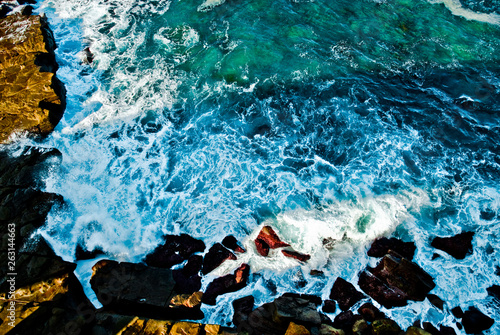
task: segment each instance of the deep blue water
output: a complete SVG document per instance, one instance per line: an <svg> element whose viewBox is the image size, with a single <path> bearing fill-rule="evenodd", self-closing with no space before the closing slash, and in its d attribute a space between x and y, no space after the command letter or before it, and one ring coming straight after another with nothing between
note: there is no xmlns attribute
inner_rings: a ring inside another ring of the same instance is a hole
<svg viewBox="0 0 500 335"><path fill-rule="evenodd" d="M284 1L146 1L48 1L37 10L48 14L58 45L59 76L68 89L68 108L61 123L43 145L57 147L63 154L63 165L47 179L47 190L64 195L68 205L53 210L42 232L61 256L72 261L77 242L90 249L101 247L114 260L139 261L160 243L162 234L188 233L210 245L233 233L251 251L239 260L251 264L253 281L244 290L219 297L218 307L204 307L206 322L225 323L232 319L230 300L253 293L259 305L287 291L317 294L326 298L337 275L356 283L358 271L375 262L366 256L366 248L374 238L384 235L415 241L418 248L415 261L434 277L438 287L433 291L453 307L475 305L498 321L500 316L485 288L500 282L497 275L500 241L500 14L487 2L430 1ZM297 250L313 255L307 266L275 256L265 260L252 250L252 239L263 225L270 224ZM434 261L430 240L435 236L448 236L470 230L476 231L473 254L460 262L445 254ZM424 301L388 312L405 328L417 319L454 326L453 318ZM84 64L82 51L87 45L94 54L93 64ZM85 284L92 264L80 263L79 274ZM310 269L324 270L327 280L310 276ZM233 262L218 270L229 272L240 263ZM332 247L324 245L325 238L337 241ZM488 333L496 334L500 329L497 323Z"/></svg>

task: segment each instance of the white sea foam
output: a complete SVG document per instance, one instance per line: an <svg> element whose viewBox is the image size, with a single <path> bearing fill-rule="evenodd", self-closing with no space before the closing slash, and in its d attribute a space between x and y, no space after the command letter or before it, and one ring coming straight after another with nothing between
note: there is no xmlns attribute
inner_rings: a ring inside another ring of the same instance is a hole
<svg viewBox="0 0 500 335"><path fill-rule="evenodd" d="M495 13L482 13L471 10L463 7L459 0L429 0L429 2L434 3L443 3L450 11L454 15L463 17L469 20L471 20L499 25L500 25L500 15Z"/></svg>

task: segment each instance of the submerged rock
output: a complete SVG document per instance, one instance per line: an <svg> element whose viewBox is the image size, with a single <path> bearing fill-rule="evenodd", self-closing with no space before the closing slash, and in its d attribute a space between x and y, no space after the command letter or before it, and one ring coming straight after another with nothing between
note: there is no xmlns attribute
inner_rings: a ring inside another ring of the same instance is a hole
<svg viewBox="0 0 500 335"><path fill-rule="evenodd" d="M383 237L375 240L366 254L371 257L382 257L388 253L390 249L391 250L396 252L402 256L410 260L413 259L414 253L416 249L415 243L411 242L404 242L398 239L394 238L389 238Z"/></svg>
<svg viewBox="0 0 500 335"><path fill-rule="evenodd" d="M428 274L416 264L394 253L391 253L383 258L375 268L368 268L360 274L358 284L363 291L375 300L387 308L406 305L408 300L423 301L430 290L435 287L432 277Z"/></svg>
<svg viewBox="0 0 500 335"><path fill-rule="evenodd" d="M205 245L203 241L194 238L186 234L179 235L167 235L164 237L165 241L162 245L160 245L151 253L146 256L144 260L147 265L162 268L169 268L174 265L179 264L190 257L194 252L201 252L205 250Z"/></svg>
<svg viewBox="0 0 500 335"><path fill-rule="evenodd" d="M203 296L202 302L209 305L215 305L217 296L227 293L236 291L241 289L246 286L249 275L250 268L248 264L242 264L239 268L235 270L234 274L230 274L214 279L208 286Z"/></svg>
<svg viewBox="0 0 500 335"><path fill-rule="evenodd" d="M446 238L438 237L434 238L431 244L434 248L439 249L444 251L452 256L457 259L464 259L468 255L472 254L473 251L472 246L472 240L475 232L465 232L451 237L444 237Z"/></svg>
<svg viewBox="0 0 500 335"><path fill-rule="evenodd" d="M235 260L238 258L234 254L224 247L221 243L216 243L210 248L208 252L205 256L203 263L202 270L201 270L204 275L209 273L221 265L224 261L229 260Z"/></svg>
<svg viewBox="0 0 500 335"><path fill-rule="evenodd" d="M66 92L63 84L56 78L55 73L57 69L54 52L56 45L51 31L45 17L39 16L29 16L16 13L0 19L0 97L0 143L8 141L12 134L26 131L30 133L45 135L51 132L62 117L66 104L65 98Z"/></svg>
<svg viewBox="0 0 500 335"><path fill-rule="evenodd" d="M355 287L350 283L339 277L335 282L331 290L329 298L337 301L341 310L346 311L356 303L366 297L362 293L355 289Z"/></svg>

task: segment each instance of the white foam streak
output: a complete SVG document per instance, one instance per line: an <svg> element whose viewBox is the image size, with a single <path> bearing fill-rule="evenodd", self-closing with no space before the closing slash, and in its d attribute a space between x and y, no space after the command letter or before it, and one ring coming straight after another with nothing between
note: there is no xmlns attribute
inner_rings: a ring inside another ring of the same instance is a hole
<svg viewBox="0 0 500 335"><path fill-rule="evenodd" d="M463 17L469 20L471 20L493 24L500 25L500 15L495 13L479 13L469 9L463 7L459 0L428 0L432 3L443 3L450 11L454 15Z"/></svg>

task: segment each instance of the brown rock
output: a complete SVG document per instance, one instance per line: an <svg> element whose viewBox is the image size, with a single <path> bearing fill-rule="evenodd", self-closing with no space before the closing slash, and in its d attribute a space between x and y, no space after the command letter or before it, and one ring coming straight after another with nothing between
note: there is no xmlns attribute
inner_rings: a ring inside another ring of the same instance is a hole
<svg viewBox="0 0 500 335"><path fill-rule="evenodd" d="M337 301L341 310L346 311L356 303L366 297L362 293L355 289L355 287L350 283L339 277L335 282L331 290L330 299L333 299Z"/></svg>
<svg viewBox="0 0 500 335"><path fill-rule="evenodd" d="M310 335L310 334L309 330L305 327L301 325L295 324L294 322L290 322L290 323L285 334L286 335Z"/></svg>
<svg viewBox="0 0 500 335"><path fill-rule="evenodd" d="M194 252L201 252L205 250L205 244L200 240L195 239L187 234L178 235L166 235L164 244L160 245L151 253L146 256L144 261L147 265L162 268L169 268L174 265L179 264L190 257Z"/></svg>
<svg viewBox="0 0 500 335"><path fill-rule="evenodd" d="M311 257L311 256L307 254L303 254L295 251L287 250L282 250L282 252L286 257L290 257L298 260L301 262L307 262Z"/></svg>
<svg viewBox="0 0 500 335"><path fill-rule="evenodd" d="M221 243L216 243L210 248L208 252L205 256L203 263L202 272L204 274L208 274L216 268L220 266L224 261L229 260L235 260L238 258L234 254L224 247Z"/></svg>
<svg viewBox="0 0 500 335"><path fill-rule="evenodd" d="M345 335L345 334L344 330L335 328L329 325L325 324L321 324L319 330L319 334L322 335Z"/></svg>
<svg viewBox="0 0 500 335"><path fill-rule="evenodd" d="M410 260L413 258L416 247L413 242L404 242L398 239L394 238L389 238L383 237L375 240L366 254L371 257L382 257L386 254L391 250Z"/></svg>
<svg viewBox="0 0 500 335"><path fill-rule="evenodd" d="M256 248L259 254L265 257L269 254L269 251L270 249L268 244L262 240L258 239L256 239L255 242Z"/></svg>
<svg viewBox="0 0 500 335"><path fill-rule="evenodd" d="M215 335L219 334L221 327L220 325L219 325L208 324L204 326L205 335Z"/></svg>
<svg viewBox="0 0 500 335"><path fill-rule="evenodd" d="M424 300L429 291L435 287L432 277L414 263L392 252L383 258L375 268L369 268L361 273L359 279L358 284L362 290L378 302L388 308L406 305L407 300L413 300L420 301Z"/></svg>
<svg viewBox="0 0 500 335"><path fill-rule="evenodd" d="M372 322L377 319L381 319L385 318L385 315L377 308L372 304L370 303L365 303L358 309L358 313L368 322Z"/></svg>
<svg viewBox="0 0 500 335"><path fill-rule="evenodd" d="M264 226L257 237L256 240L260 240L264 242L272 249L289 246L289 244L282 242L278 236L272 228L272 227L268 226Z"/></svg>
<svg viewBox="0 0 500 335"><path fill-rule="evenodd" d="M199 291L201 292L196 292L190 295L188 294L179 294L174 296L170 301L169 306L172 307L182 307L193 308L198 306L201 304L201 300L203 295L203 292Z"/></svg>
<svg viewBox="0 0 500 335"><path fill-rule="evenodd" d="M203 328L201 324L188 322L178 322L173 325L173 326L169 333L169 335L199 335L203 332L202 331Z"/></svg>
<svg viewBox="0 0 500 335"><path fill-rule="evenodd" d="M432 334L418 327L412 327L414 326L410 327L409 327L405 333L405 335L432 335Z"/></svg>
<svg viewBox="0 0 500 335"><path fill-rule="evenodd" d="M37 16L27 16L17 12L0 20L0 97L0 143L6 142L13 133L27 131L31 133L45 135L52 131L61 118L65 108L65 90L63 84L54 76L57 69L54 53L55 42L45 17Z"/></svg>
<svg viewBox="0 0 500 335"><path fill-rule="evenodd" d="M472 245L472 240L475 232L465 232L452 237L444 237L446 238L438 237L434 238L430 245L433 247L444 251L452 256L457 259L464 259L465 257L473 252Z"/></svg>
<svg viewBox="0 0 500 335"><path fill-rule="evenodd" d="M215 305L216 301L216 297L223 294L236 291L241 289L246 286L249 274L250 268L248 264L242 264L239 268L235 270L234 274L230 274L214 279L208 286L203 296L202 302L209 305Z"/></svg>
<svg viewBox="0 0 500 335"><path fill-rule="evenodd" d="M234 251L234 252L243 253L247 251L242 247L234 236L230 235L228 236L227 236L223 239L222 244L223 245L227 248Z"/></svg>
<svg viewBox="0 0 500 335"><path fill-rule="evenodd" d="M325 300L323 305L322 310L324 313L334 313L336 310L336 305L335 301L331 300Z"/></svg>

